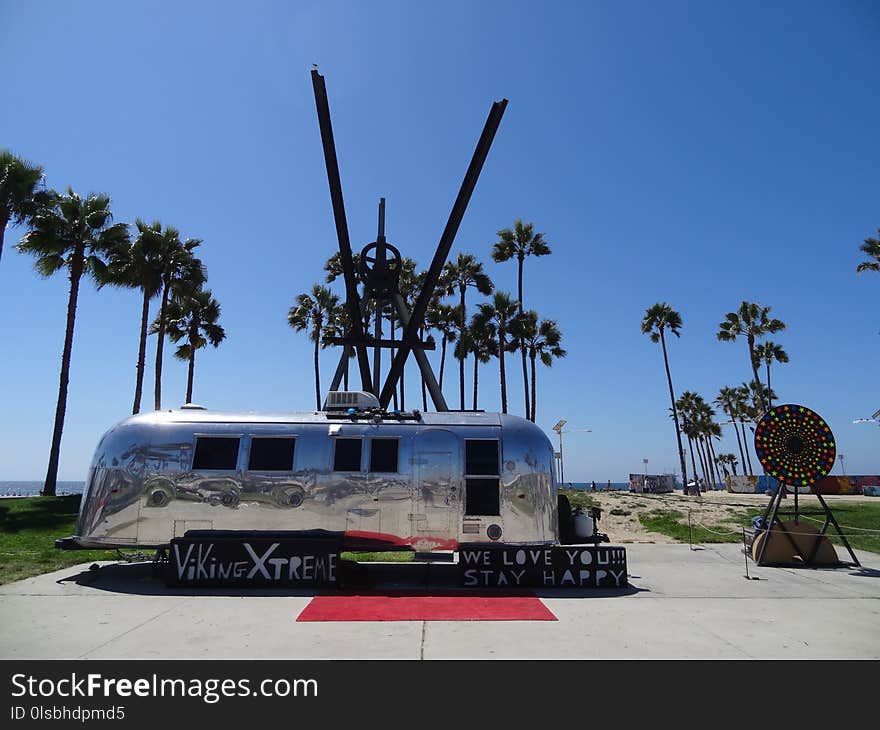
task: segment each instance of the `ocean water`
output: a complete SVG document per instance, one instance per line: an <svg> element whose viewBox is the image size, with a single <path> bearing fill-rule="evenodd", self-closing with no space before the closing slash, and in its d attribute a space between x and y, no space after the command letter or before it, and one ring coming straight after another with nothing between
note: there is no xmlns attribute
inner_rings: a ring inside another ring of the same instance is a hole
<svg viewBox="0 0 880 730"><path fill-rule="evenodd" d="M5 496L37 496L42 488L44 483L41 481L0 481L0 497ZM58 481L56 484L56 494L60 496L72 494L82 494L85 485L85 481Z"/></svg>

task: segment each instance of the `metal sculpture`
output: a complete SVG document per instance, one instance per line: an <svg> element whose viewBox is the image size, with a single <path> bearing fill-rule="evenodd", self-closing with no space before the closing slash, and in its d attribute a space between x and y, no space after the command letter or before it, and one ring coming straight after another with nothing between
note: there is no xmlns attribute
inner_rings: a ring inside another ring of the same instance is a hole
<svg viewBox="0 0 880 730"><path fill-rule="evenodd" d="M758 459L766 471L778 481L779 485L766 509L760 524L761 534L753 535L752 554L758 564L794 561L798 559L805 565L838 563L837 557L825 534L830 525L834 526L853 560L855 566L859 563L830 509L820 493L814 492L821 505L825 519L821 529L817 530L800 522L799 488L810 487L827 475L834 465L836 450L833 433L827 423L810 408L796 404L782 404L771 409L756 423L754 444ZM781 500L785 494L786 486L792 487L794 494L794 515L791 521L781 521L779 514ZM775 557L769 558L768 546Z"/></svg>
<svg viewBox="0 0 880 730"><path fill-rule="evenodd" d="M342 344L344 349L330 390L337 389L352 346L356 352L363 390L377 395L382 409L387 409L409 354L413 352L436 410L449 411L424 351L431 348L419 339L418 333L423 326L428 305L434 292L507 104L506 98L493 104L422 286L410 313L399 291L399 277L402 258L399 250L385 240L385 200L381 198L379 210L379 229L376 240L362 249L359 267L355 270L344 206L341 184L324 77L314 67L311 73L346 291L346 305L351 325L350 330L344 337L326 338L329 344ZM365 294L380 303L389 300L403 325L403 334L400 340L382 340L378 326L373 338L368 338L364 331L362 316L367 307L357 292L358 277L364 286ZM384 348L397 348L383 386L379 387L379 353ZM372 374L366 347L375 347Z"/></svg>

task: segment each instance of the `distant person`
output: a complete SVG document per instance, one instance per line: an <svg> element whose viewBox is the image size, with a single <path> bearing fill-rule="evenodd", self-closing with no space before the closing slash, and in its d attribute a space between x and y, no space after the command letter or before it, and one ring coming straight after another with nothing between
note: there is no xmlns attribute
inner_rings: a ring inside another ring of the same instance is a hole
<svg viewBox="0 0 880 730"><path fill-rule="evenodd" d="M607 483L607 485L606 489L610 491L611 489L612 491L612 483L610 479L609 479Z"/></svg>
<svg viewBox="0 0 880 730"><path fill-rule="evenodd" d="M591 491L596 491L596 483L594 479L591 483Z"/></svg>

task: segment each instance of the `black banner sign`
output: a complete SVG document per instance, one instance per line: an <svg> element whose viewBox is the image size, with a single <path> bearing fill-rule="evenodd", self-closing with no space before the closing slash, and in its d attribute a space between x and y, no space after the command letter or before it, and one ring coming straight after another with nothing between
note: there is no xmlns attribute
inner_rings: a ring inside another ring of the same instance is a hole
<svg viewBox="0 0 880 730"><path fill-rule="evenodd" d="M534 546L505 546L481 544L470 544L459 546L459 571L462 585L466 587L489 588L533 587L554 588L623 588L628 585L625 548L618 546L591 546L573 545L546 547Z"/></svg>
<svg viewBox="0 0 880 730"><path fill-rule="evenodd" d="M174 538L171 542L166 570L166 583L171 586L299 586L304 587L337 585L341 544L338 538L291 536L285 533L267 533L211 532L188 532L183 538Z"/></svg>

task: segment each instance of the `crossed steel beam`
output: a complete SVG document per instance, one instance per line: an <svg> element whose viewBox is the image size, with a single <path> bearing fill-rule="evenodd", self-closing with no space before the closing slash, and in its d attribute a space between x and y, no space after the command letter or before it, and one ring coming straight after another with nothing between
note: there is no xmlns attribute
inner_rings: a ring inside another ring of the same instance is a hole
<svg viewBox="0 0 880 730"><path fill-rule="evenodd" d="M435 407L439 411L449 411L424 351L425 347L418 337L427 309L494 138L507 104L506 98L493 103L430 266L424 284L410 313L398 291L390 297L405 330L400 341L368 340L365 336L362 317L363 305L358 292L333 135L324 77L314 68L311 73L335 222L346 291L346 302L352 329L350 336L341 340L344 350L331 387L338 388L351 346L355 348L363 390L377 395L382 408L388 408L410 352L414 353ZM378 394L378 377L373 381L367 351L367 343L379 347L398 347L384 384ZM377 242L384 244L384 205L380 210L380 230Z"/></svg>

